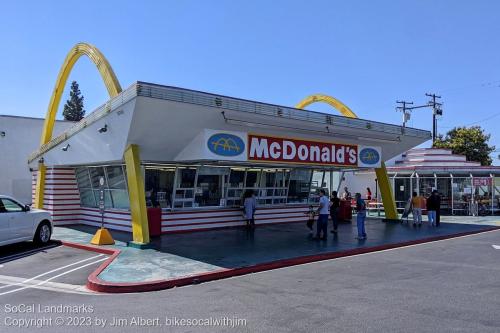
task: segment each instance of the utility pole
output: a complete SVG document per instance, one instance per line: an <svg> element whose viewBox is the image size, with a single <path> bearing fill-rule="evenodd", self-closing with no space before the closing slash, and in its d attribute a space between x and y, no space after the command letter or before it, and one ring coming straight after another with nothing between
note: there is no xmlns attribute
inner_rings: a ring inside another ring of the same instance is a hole
<svg viewBox="0 0 500 333"><path fill-rule="evenodd" d="M397 106L396 109L398 111L402 111L403 115L403 127L406 127L406 122L410 119L411 109L412 108L408 108L407 105L413 105L413 102L400 101L396 101L397 104L401 104L403 106Z"/></svg>
<svg viewBox="0 0 500 333"><path fill-rule="evenodd" d="M433 144L436 140L437 136L437 115L442 116L442 108L441 110L442 103L440 103L436 102L436 99L440 99L442 97L432 93L434 94L428 94L426 93L425 95L432 98L432 100L428 102L428 105L432 107L433 109L433 130L432 134Z"/></svg>

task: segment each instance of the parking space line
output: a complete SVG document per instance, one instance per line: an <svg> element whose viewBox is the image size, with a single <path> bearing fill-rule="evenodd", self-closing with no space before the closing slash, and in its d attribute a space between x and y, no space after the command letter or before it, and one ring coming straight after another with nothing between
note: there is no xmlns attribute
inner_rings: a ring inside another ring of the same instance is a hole
<svg viewBox="0 0 500 333"><path fill-rule="evenodd" d="M107 259L107 256L106 258L102 258L78 267L72 269L59 274L42 281L34 285L30 286L26 286L12 290L7 291L2 293L0 293L0 297L1 296L19 291L31 288L36 288L36 287L44 284L54 279L70 273L72 272L103 261Z"/></svg>
<svg viewBox="0 0 500 333"><path fill-rule="evenodd" d="M98 255L81 260L64 266L48 271L25 280L21 283L18 285L21 285L27 283L31 281L47 275L64 269L90 260L98 258L104 256L104 254L100 254ZM11 286L0 286L0 289L6 288Z"/></svg>
<svg viewBox="0 0 500 333"><path fill-rule="evenodd" d="M36 286L42 281L38 280L33 280L26 284L32 288L37 289L76 294L93 294L91 295L99 294L89 290L83 285L78 285L65 283L55 282L46 282L45 284ZM11 276L0 275L0 283L12 286L27 285L23 282L24 278L22 278Z"/></svg>

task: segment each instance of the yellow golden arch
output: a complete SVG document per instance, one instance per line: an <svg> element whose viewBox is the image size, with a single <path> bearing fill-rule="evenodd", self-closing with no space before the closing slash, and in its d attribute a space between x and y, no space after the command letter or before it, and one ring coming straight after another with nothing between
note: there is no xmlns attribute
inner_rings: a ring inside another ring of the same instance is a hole
<svg viewBox="0 0 500 333"><path fill-rule="evenodd" d="M384 162L382 160L381 167L375 169L382 197L386 218L387 219L395 220L398 219L398 215L389 180ZM339 111L344 116L352 118L358 118L356 114L347 106L336 98L322 94L313 94L300 101L295 107L299 109L303 109L309 105L314 103L321 102L327 103Z"/></svg>
<svg viewBox="0 0 500 333"><path fill-rule="evenodd" d="M111 66L103 54L93 45L86 43L78 43L68 53L62 65L57 78L54 90L51 97L42 132L40 144L42 146L51 141L57 112L68 77L75 64L81 56L86 55L94 64L98 70L111 98L117 96L122 90L118 80ZM139 150L138 145L130 145L126 150L124 156L127 169L127 175L129 186L129 194L131 205L132 225L134 242L140 244L149 243L149 237L148 226L144 188L144 184L140 167ZM38 165L38 172L35 195L34 206L38 208L43 208L45 183L46 167L41 159Z"/></svg>

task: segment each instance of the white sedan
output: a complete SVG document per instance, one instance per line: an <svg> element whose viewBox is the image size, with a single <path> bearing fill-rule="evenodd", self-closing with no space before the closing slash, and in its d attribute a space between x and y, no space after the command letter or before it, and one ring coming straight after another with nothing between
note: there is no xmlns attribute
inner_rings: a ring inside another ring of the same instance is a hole
<svg viewBox="0 0 500 333"><path fill-rule="evenodd" d="M32 240L36 243L41 244L46 244L50 239L53 228L51 217L49 212L37 209L31 209L28 205L24 205L11 197L0 195L0 246L25 241Z"/></svg>

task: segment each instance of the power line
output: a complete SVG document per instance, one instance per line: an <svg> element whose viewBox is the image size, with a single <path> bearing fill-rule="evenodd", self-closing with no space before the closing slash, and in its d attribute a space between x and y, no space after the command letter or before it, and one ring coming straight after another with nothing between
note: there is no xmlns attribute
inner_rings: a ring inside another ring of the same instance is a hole
<svg viewBox="0 0 500 333"><path fill-rule="evenodd" d="M472 84L460 87L450 88L442 90L440 91L443 93L460 90L474 88L474 87L483 88L493 88L500 87L500 80L496 80L492 81L488 81L480 83Z"/></svg>
<svg viewBox="0 0 500 333"><path fill-rule="evenodd" d="M466 127L477 124L482 122L487 121L496 117L500 116L500 112L493 114L490 116L481 120L480 120L470 123L462 125L450 126L443 126L441 127L447 128L451 128L459 126Z"/></svg>

